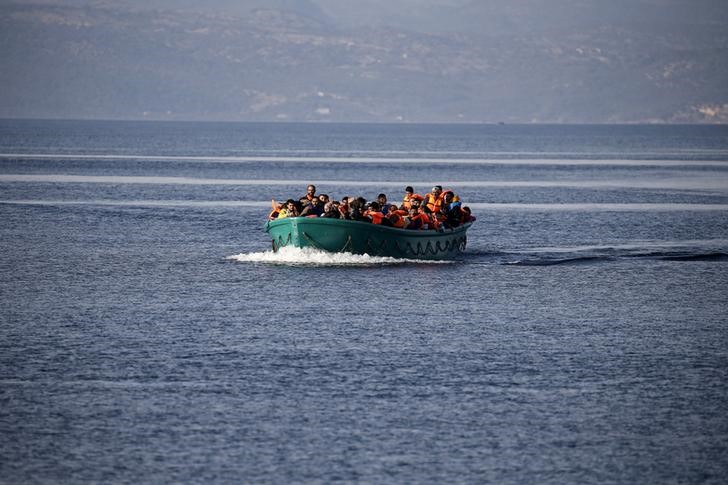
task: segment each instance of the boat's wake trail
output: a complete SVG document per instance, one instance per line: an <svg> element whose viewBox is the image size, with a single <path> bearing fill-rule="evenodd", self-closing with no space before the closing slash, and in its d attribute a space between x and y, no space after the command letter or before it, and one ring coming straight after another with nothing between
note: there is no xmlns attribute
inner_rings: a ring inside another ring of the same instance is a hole
<svg viewBox="0 0 728 485"><path fill-rule="evenodd" d="M413 264L452 264L454 261L432 261L363 255L348 253L332 253L312 248L300 248L289 246L281 248L276 252L271 251L247 253L229 256L225 259L241 262L275 264L295 266L377 266Z"/></svg>
<svg viewBox="0 0 728 485"><path fill-rule="evenodd" d="M640 260L687 261L723 262L728 261L728 240L722 239L678 241L643 241L605 246L550 247L538 248L531 248L501 254L505 260L502 264L522 266L545 266L560 265L593 264L629 259Z"/></svg>

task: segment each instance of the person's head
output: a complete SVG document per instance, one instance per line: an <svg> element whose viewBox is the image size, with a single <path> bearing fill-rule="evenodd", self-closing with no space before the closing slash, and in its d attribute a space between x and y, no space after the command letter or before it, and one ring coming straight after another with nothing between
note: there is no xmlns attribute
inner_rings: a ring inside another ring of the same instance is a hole
<svg viewBox="0 0 728 485"><path fill-rule="evenodd" d="M347 205L349 197L348 196L344 196L343 198L342 196L341 203L343 205Z"/></svg>
<svg viewBox="0 0 728 485"><path fill-rule="evenodd" d="M378 203L374 201L370 203L370 210L373 211L378 212L380 209L380 207Z"/></svg>
<svg viewBox="0 0 728 485"><path fill-rule="evenodd" d="M438 185L436 185L432 188L431 192L433 195L438 196L442 193L442 186Z"/></svg>
<svg viewBox="0 0 728 485"><path fill-rule="evenodd" d="M377 202L378 200L379 204L386 204L387 200L387 198L385 194L384 193L380 193L377 197Z"/></svg>
<svg viewBox="0 0 728 485"><path fill-rule="evenodd" d="M404 188L407 196L409 196L413 195L414 191L413 187L412 186L408 186Z"/></svg>
<svg viewBox="0 0 728 485"><path fill-rule="evenodd" d="M333 202L327 202L324 206L324 211L327 212L331 212L336 210L336 208Z"/></svg>
<svg viewBox="0 0 728 485"><path fill-rule="evenodd" d="M295 209L295 201L292 199L288 199L286 202L286 206L289 210L294 209Z"/></svg>
<svg viewBox="0 0 728 485"><path fill-rule="evenodd" d="M471 215L471 210L468 206L464 206L463 208L462 206L462 210L465 214L470 215Z"/></svg>
<svg viewBox="0 0 728 485"><path fill-rule="evenodd" d="M394 213L399 209L394 205L390 205L389 208L389 213Z"/></svg>
<svg viewBox="0 0 728 485"><path fill-rule="evenodd" d="M411 207L415 207L416 208L420 206L420 201L416 199L412 199L410 202Z"/></svg>
<svg viewBox="0 0 728 485"><path fill-rule="evenodd" d="M416 216L418 213L418 208L413 206L409 209L409 215L412 216Z"/></svg>
<svg viewBox="0 0 728 485"><path fill-rule="evenodd" d="M318 197L321 202L325 203L329 201L329 196L326 194L320 194Z"/></svg>
<svg viewBox="0 0 728 485"><path fill-rule="evenodd" d="M444 201L448 203L452 202L454 195L452 191L448 191L444 193L443 196Z"/></svg>
<svg viewBox="0 0 728 485"><path fill-rule="evenodd" d="M317 197L315 197L310 201L313 206L318 206L322 204L323 202Z"/></svg>
<svg viewBox="0 0 728 485"><path fill-rule="evenodd" d="M313 185L308 185L307 190L307 195L312 197L314 196L316 191L316 187Z"/></svg>

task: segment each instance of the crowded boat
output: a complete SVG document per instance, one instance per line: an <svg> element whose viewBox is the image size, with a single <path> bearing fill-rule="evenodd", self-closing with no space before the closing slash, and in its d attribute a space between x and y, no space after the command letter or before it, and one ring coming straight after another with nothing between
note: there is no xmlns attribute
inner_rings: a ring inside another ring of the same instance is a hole
<svg viewBox="0 0 728 485"><path fill-rule="evenodd" d="M269 221L293 217L324 218L350 220L409 230L438 230L451 229L476 220L469 207L463 206L458 195L451 189L444 189L439 185L433 186L431 190L423 196L415 192L412 186L406 186L400 204L389 202L385 193L379 193L375 200L368 201L362 196L345 196L336 201L326 194L317 194L315 185L308 185L305 195L297 199L289 199L284 203L272 202L272 209L268 216Z"/></svg>

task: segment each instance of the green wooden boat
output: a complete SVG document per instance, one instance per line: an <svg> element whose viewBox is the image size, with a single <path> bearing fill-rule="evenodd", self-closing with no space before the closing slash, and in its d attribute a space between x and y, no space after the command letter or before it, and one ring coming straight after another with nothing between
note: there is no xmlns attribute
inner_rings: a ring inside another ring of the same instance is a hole
<svg viewBox="0 0 728 485"><path fill-rule="evenodd" d="M443 233L435 230L409 230L377 225L371 223L339 219L294 217L273 220L266 223L265 229L272 239L273 250L277 251L280 247L291 246L302 248L309 247L332 252L346 252L398 258L436 260L453 259L466 248L466 231L473 223L468 223L453 229L445 229Z"/></svg>

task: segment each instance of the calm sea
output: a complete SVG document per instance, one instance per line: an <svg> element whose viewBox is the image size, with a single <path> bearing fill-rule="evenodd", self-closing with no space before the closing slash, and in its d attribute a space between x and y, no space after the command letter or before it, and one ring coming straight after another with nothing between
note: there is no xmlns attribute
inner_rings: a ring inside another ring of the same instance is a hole
<svg viewBox="0 0 728 485"><path fill-rule="evenodd" d="M214 482L243 483L359 482L372 483L726 483L728 462L728 126L510 126L0 121L0 483L123 483ZM454 189L477 216L465 253L457 262L433 263L291 251L273 255L262 227L271 201L302 196L309 182L331 196L385 194L399 201L407 184L423 194L435 183Z"/></svg>

